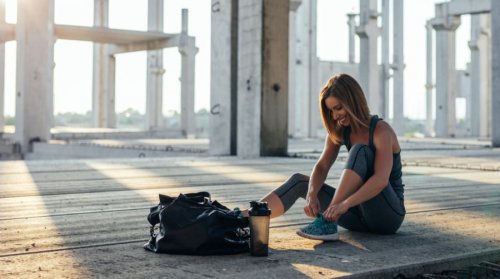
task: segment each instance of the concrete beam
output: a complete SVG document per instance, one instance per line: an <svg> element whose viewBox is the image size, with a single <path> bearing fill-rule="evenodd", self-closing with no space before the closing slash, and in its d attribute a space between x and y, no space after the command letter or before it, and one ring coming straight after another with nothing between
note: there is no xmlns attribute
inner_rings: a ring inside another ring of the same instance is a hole
<svg viewBox="0 0 500 279"><path fill-rule="evenodd" d="M39 0L35 1L23 0L18 0L17 5L17 54L16 83L16 122L15 139L20 144L22 153L32 152L32 143L38 141L48 141L50 137L50 131L53 119L53 79L54 57L54 34L53 30L54 10L54 0Z"/></svg>
<svg viewBox="0 0 500 279"><path fill-rule="evenodd" d="M95 27L76 26L68 25L55 25L55 35L60 39L74 40L89 41L97 43L102 43L124 45L152 41L156 41L164 39L168 39L176 36L178 34L170 34L159 32L153 32L139 31L115 29L95 26Z"/></svg>
<svg viewBox="0 0 500 279"><path fill-rule="evenodd" d="M163 52L161 48L157 50L150 50L147 54L147 79L146 102L146 113L145 130L157 130L163 128L163 77L165 70L163 67ZM163 31L163 17L164 9L163 0L148 0L148 31L160 32Z"/></svg>
<svg viewBox="0 0 500 279"><path fill-rule="evenodd" d="M495 147L500 147L500 121L497 120L500 119L500 1L492 1L491 12L491 27L492 31L491 44L491 51L492 57L491 61L492 71L491 78L492 76L492 97L491 101L492 105L492 112L491 116L492 122L492 145Z"/></svg>
<svg viewBox="0 0 500 279"><path fill-rule="evenodd" d="M236 111L237 103L236 97L237 93L237 48L238 8L238 0L212 0L211 19L211 30L212 38L218 37L211 40L211 70L210 109L209 152L212 155L236 155L236 125L237 115Z"/></svg>
<svg viewBox="0 0 500 279"><path fill-rule="evenodd" d="M464 15L468 14L472 14L489 13L491 10L491 0L453 0L448 3L449 5L449 15L456 16ZM498 0L493 0L496 1Z"/></svg>

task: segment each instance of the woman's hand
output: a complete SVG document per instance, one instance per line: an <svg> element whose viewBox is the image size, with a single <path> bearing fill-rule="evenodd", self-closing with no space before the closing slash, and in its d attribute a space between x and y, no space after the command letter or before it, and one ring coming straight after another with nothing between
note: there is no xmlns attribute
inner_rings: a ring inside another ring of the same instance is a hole
<svg viewBox="0 0 500 279"><path fill-rule="evenodd" d="M329 222L332 222L337 221L340 217L342 215L348 211L349 207L345 201L338 204L331 204L323 213L323 218Z"/></svg>
<svg viewBox="0 0 500 279"><path fill-rule="evenodd" d="M317 216L320 212L320 203L318 198L316 197L318 196L309 196L309 194L306 198L306 204L304 207L304 211L306 215L313 218Z"/></svg>

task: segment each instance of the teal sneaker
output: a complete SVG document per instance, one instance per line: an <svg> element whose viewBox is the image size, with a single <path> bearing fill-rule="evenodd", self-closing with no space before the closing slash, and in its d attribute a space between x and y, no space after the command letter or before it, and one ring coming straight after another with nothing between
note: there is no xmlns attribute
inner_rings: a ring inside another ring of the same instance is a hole
<svg viewBox="0 0 500 279"><path fill-rule="evenodd" d="M337 224L334 222L329 222L324 219L322 214L318 214L320 215L311 223L303 227L300 228L295 232L299 235L303 237L315 240L331 241L335 241L339 239L339 236L337 228Z"/></svg>

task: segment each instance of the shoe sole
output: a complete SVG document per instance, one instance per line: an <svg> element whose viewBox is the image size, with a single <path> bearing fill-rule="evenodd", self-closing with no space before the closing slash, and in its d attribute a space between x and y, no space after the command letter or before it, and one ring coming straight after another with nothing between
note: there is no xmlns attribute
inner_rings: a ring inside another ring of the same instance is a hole
<svg viewBox="0 0 500 279"><path fill-rule="evenodd" d="M299 230L296 231L296 232L299 236L310 239L314 240L331 241L335 241L339 240L339 235L338 233L326 235L313 235L307 234Z"/></svg>

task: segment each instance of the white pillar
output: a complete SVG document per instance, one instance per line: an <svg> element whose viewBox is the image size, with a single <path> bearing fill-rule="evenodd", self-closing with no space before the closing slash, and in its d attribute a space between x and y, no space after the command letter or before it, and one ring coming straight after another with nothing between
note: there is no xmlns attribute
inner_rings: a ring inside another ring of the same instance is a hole
<svg viewBox="0 0 500 279"><path fill-rule="evenodd" d="M237 33L235 37L232 32L237 32L237 14L238 0L212 0L211 27L212 40L211 41L211 82L210 99L211 107L209 136L210 140L209 145L209 153L212 155L235 155L236 142L232 132L233 128L232 124L236 119L236 115L232 111L236 109L236 104L232 101L236 93L236 70L237 40Z"/></svg>
<svg viewBox="0 0 500 279"><path fill-rule="evenodd" d="M293 131L294 137L309 137L313 129L311 127L311 107L316 112L318 106L314 107L312 106L317 103L317 98L314 100L313 96L317 96L318 92L313 92L311 85L311 78L312 74L310 70L314 68L314 59L316 59L316 45L315 36L316 30L312 24L313 18L316 13L315 6L316 0L305 1L297 8L296 23L296 42L296 66L295 93L296 97L295 108L295 131ZM321 86L317 84L315 86Z"/></svg>
<svg viewBox="0 0 500 279"><path fill-rule="evenodd" d="M357 29L357 33L360 38L360 62L359 67L360 81L362 88L367 96L367 100L372 114L382 115L384 112L383 105L385 95L380 91L379 84L378 63L377 59L378 51L378 47L377 42L380 31L377 25L378 12L377 11L377 0L360 0L360 24Z"/></svg>
<svg viewBox="0 0 500 279"><path fill-rule="evenodd" d="M162 99L163 95L163 75L166 71L163 67L163 49L148 51L147 54L147 79L146 102L146 113L145 130L157 130L163 128L163 103ZM163 32L163 22L164 14L163 16L164 9L163 0L148 0L148 31L152 31Z"/></svg>
<svg viewBox="0 0 500 279"><path fill-rule="evenodd" d="M500 1L491 1L491 29L492 33L491 40L491 51L492 57L491 61L492 71L492 112L491 116L492 122L492 145L495 147L500 147L500 121L497 120L500 119Z"/></svg>
<svg viewBox="0 0 500 279"><path fill-rule="evenodd" d="M194 138L196 134L195 103L195 57L198 51L196 47L194 38L188 36L188 9L182 9L182 29L181 33L183 36L183 41L179 47L179 51L181 55L181 114L181 128L183 135L189 138Z"/></svg>
<svg viewBox="0 0 500 279"><path fill-rule="evenodd" d="M5 126L4 117L4 108L5 92L4 87L5 89L5 43L0 37L0 138L2 137L1 136L4 131L4 124ZM5 23L5 4L4 0L0 0L0 25Z"/></svg>
<svg viewBox="0 0 500 279"><path fill-rule="evenodd" d="M405 70L404 56L404 0L394 0L394 7L393 16L394 20L393 41L393 114L394 112L392 125L398 135L403 135L404 131L404 68ZM388 103L388 97L384 102Z"/></svg>
<svg viewBox="0 0 500 279"><path fill-rule="evenodd" d="M92 106L93 112L94 127L106 127L111 128L116 127L114 80L114 58L109 55L109 46L105 44L100 44L94 43L93 64L93 102ZM94 27L108 27L109 15L109 0L94 0Z"/></svg>
<svg viewBox="0 0 500 279"><path fill-rule="evenodd" d="M391 27L390 18L390 0L382 0L382 34L381 51L382 73L382 83L380 86L381 94L385 97L382 101L381 108L383 109L380 115L380 117L388 119L390 114L391 109L389 105L389 85L391 77L390 76L390 67L391 67L389 59L390 45L390 25ZM399 15L394 14L395 17Z"/></svg>
<svg viewBox="0 0 500 279"><path fill-rule="evenodd" d="M32 141L48 141L50 137L50 129L52 125L53 113L53 79L54 57L54 0L39 0L35 1L25 0L18 0L16 33L17 47L16 96L16 127L15 138L20 144L22 153L32 152Z"/></svg>
<svg viewBox="0 0 500 279"><path fill-rule="evenodd" d="M294 136L296 128L296 105L297 101L295 84L296 76L296 65L297 55L296 51L297 37L296 35L297 31L296 25L297 25L296 16L298 7L301 5L301 0L290 0L289 25L289 84L288 86L289 90L288 94L289 99L288 130L289 136Z"/></svg>
<svg viewBox="0 0 500 279"><path fill-rule="evenodd" d="M325 81L319 81L319 59L317 55L317 0L310 0L310 14L309 21L310 19L309 27L310 25L309 34L309 67L310 65L309 74L309 102L310 106L309 111L309 130L308 135L310 138L314 138L318 137L318 129L322 129L322 123L320 119L319 104L319 91Z"/></svg>
<svg viewBox="0 0 500 279"><path fill-rule="evenodd" d="M355 62L355 40L356 30L355 32L356 24L356 18L359 14L354 14L350 13L352 14L347 14L348 18L349 37L349 63L354 64Z"/></svg>
<svg viewBox="0 0 500 279"><path fill-rule="evenodd" d="M460 25L460 17L448 15L448 3L436 4L436 19L433 23L433 26L436 31L436 117L435 128L437 137L449 137L455 135L456 120L455 109L456 90L455 63L455 45L456 41L455 32L456 28Z"/></svg>
<svg viewBox="0 0 500 279"><path fill-rule="evenodd" d="M238 156L249 157L286 155L288 138L287 128L288 104L288 52L289 0L249 0L239 2L238 79L238 136L237 151Z"/></svg>
<svg viewBox="0 0 500 279"><path fill-rule="evenodd" d="M431 22L427 20L426 27L427 33L426 65L426 86L425 84L426 92L426 136L432 136L434 133L432 112L433 104L433 91L434 87L433 80L433 33Z"/></svg>
<svg viewBox="0 0 500 279"><path fill-rule="evenodd" d="M490 28L489 24L490 14L477 14L471 16L471 39L469 42L469 47L471 51L471 68L470 72L471 86L471 106L471 135L477 137L488 137L490 133L488 122L491 111L490 103L488 101L490 94L490 81L489 77L490 71L489 65L490 61L489 46L490 42L489 38Z"/></svg>

